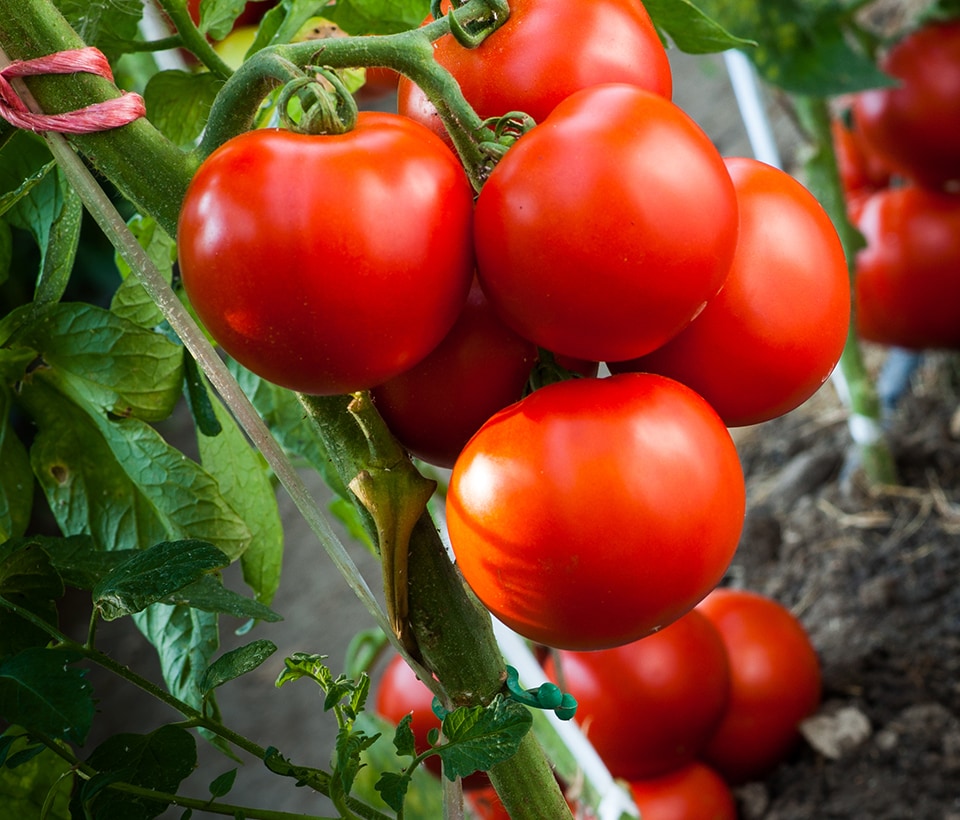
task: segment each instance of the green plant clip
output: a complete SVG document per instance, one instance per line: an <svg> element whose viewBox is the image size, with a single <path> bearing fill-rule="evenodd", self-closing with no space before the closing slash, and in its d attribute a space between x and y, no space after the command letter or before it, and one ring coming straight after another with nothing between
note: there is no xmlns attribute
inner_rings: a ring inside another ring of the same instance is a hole
<svg viewBox="0 0 960 820"><path fill-rule="evenodd" d="M518 670L508 665L506 669L506 687L511 698L529 707L553 711L560 720L571 720L576 715L577 701L571 694L562 692L560 688L553 683L547 682L533 689L524 689L520 686Z"/></svg>

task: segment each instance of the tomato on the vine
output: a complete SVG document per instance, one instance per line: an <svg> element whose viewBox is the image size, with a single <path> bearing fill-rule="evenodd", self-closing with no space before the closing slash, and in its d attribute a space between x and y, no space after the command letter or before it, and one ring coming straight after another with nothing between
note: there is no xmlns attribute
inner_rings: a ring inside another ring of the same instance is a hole
<svg viewBox="0 0 960 820"><path fill-rule="evenodd" d="M520 137L495 167L477 198L474 229L479 279L489 299L507 324L545 349L586 360L617 361L643 356L679 333L720 289L729 271L738 236L737 194L723 160L709 138L691 118L667 99L627 84L593 86L570 96L542 123Z"/></svg>
<svg viewBox="0 0 960 820"><path fill-rule="evenodd" d="M465 444L489 417L521 397L538 354L536 347L503 324L492 309L478 283L474 282L465 305L454 326L441 343L420 363L372 390L372 396L381 415L395 436L411 454L439 467L451 467Z"/></svg>
<svg viewBox="0 0 960 820"><path fill-rule="evenodd" d="M549 646L574 649L601 649L634 641L677 620L711 590L722 577L736 549L744 514L744 479L733 440L714 410L692 390L668 378L650 374L626 374L602 379L573 379L544 386L491 418L466 445L453 468L446 503L449 536L458 565L476 595L496 617L522 635Z"/></svg>
<svg viewBox="0 0 960 820"><path fill-rule="evenodd" d="M729 705L723 719L701 755L703 760L715 768L731 783L738 784L766 775L787 757L800 738L799 724L817 711L821 696L821 670L818 656L803 625L787 608L772 598L750 591L720 588L708 595L696 608L714 624L725 643L729 657L731 684Z"/></svg>
<svg viewBox="0 0 960 820"><path fill-rule="evenodd" d="M876 155L865 148L862 137L851 123L846 122L843 117L838 116L831 120L832 140L842 187L845 195L848 215L854 220L865 198L874 192L888 186L891 181L891 171Z"/></svg>
<svg viewBox="0 0 960 820"><path fill-rule="evenodd" d="M394 655L384 669L376 689L373 706L376 714L395 725L412 712L410 727L414 737L415 750L419 754L430 748L428 736L433 729L440 730L441 722L432 710L434 695L427 685L421 681L401 655ZM491 782L485 772L476 772L462 779L463 786L470 790L488 788ZM441 758L437 755L431 755L424 760L424 766L438 778L442 773Z"/></svg>
<svg viewBox="0 0 960 820"><path fill-rule="evenodd" d="M473 191L457 158L436 136L418 124L396 114L361 112L355 128L339 135L310 136L277 129L253 130L227 141L202 164L188 188L179 220L178 247L184 287L203 324L228 353L264 379L304 393L335 394L366 389L392 378L422 360L447 334L464 304L473 276L474 264L470 234Z"/></svg>
<svg viewBox="0 0 960 820"><path fill-rule="evenodd" d="M725 160L737 192L740 220L739 236L730 272L722 289L683 332L650 354L635 361L609 364L613 372L640 370L661 373L689 385L709 402L729 426L742 426L769 420L796 408L821 387L837 363L845 345L851 314L849 274L843 247L828 215L809 191L786 172L747 157Z"/></svg>
<svg viewBox="0 0 960 820"><path fill-rule="evenodd" d="M738 814L736 803L730 788L719 774L704 763L696 761L655 778L631 781L630 786L632 795L643 820L737 820Z"/></svg>
<svg viewBox="0 0 960 820"><path fill-rule="evenodd" d="M949 22L928 24L910 33L897 42L881 60L881 68L894 78L896 84L860 92L853 96L852 108L854 123L862 137L864 145L900 174L929 186L938 187L952 180L960 179L960 19Z"/></svg>
<svg viewBox="0 0 960 820"><path fill-rule="evenodd" d="M467 100L483 119L502 116L512 111L523 111L540 123L558 103L576 91L599 83L618 82L630 83L670 99L672 91L672 73L667 54L643 5L635 0L511 0L509 19L475 48L467 49L448 34L434 43L434 58L454 76ZM417 120L443 135L445 131L434 107L417 85L402 77L398 91L398 112Z"/></svg>
<svg viewBox="0 0 960 820"><path fill-rule="evenodd" d="M629 780L659 776L693 761L715 731L728 704L730 676L726 647L712 623L694 609L663 629L640 640L619 647L591 652L562 650L551 654L543 667L549 678L578 700L576 719L613 776Z"/></svg>
<svg viewBox="0 0 960 820"><path fill-rule="evenodd" d="M912 349L938 348L960 349L960 194L941 193L916 186L904 186L877 192L865 200L856 223L867 243L856 255L855 299L857 331L865 340Z"/></svg>

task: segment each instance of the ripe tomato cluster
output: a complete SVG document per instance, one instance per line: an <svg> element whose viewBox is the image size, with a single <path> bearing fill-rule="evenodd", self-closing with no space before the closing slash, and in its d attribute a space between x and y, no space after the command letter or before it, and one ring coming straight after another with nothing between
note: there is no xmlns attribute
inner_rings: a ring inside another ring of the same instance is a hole
<svg viewBox="0 0 960 820"><path fill-rule="evenodd" d="M790 756L800 738L799 724L818 710L821 696L821 671L817 653L801 622L777 600L751 591L718 587L695 608L664 629L633 643L601 651L544 651L544 675L578 700L576 719L613 776L628 783L645 820L735 820L737 813L730 787L765 777ZM398 655L388 662L375 694L375 711L394 725L410 712L418 752L428 748L427 733L441 724L431 710L432 694ZM467 778L464 784L480 817L497 817L498 801L483 773Z"/></svg>
<svg viewBox="0 0 960 820"><path fill-rule="evenodd" d="M867 245L856 256L855 312L858 335L870 341L912 349L960 348L960 98L960 21L927 24L902 37L883 55L880 65L896 81L895 85L861 92L849 98L849 123L839 119L834 123L834 138L851 220L864 236Z"/></svg>
<svg viewBox="0 0 960 820"><path fill-rule="evenodd" d="M401 83L398 114L362 112L353 130L318 137L265 128L231 139L204 162L187 192L179 225L179 258L185 290L210 333L236 360L270 381L305 393L336 394L370 389L385 421L411 453L452 469L446 505L450 541L466 582L494 615L531 640L567 649L597 649L626 644L662 628L693 608L721 580L738 542L744 511L744 479L728 427L765 421L799 406L825 381L841 354L849 322L849 284L839 238L818 202L790 175L751 159L724 159L698 124L670 99L672 83L666 52L643 6L634 0L514 0L507 21L473 49L448 36L435 43L436 58L456 79L467 101L484 117L525 110L538 121L501 155L475 197L462 164L437 132L437 120L408 79ZM522 395L530 369L555 361L580 374ZM614 374L597 378L600 361Z"/></svg>

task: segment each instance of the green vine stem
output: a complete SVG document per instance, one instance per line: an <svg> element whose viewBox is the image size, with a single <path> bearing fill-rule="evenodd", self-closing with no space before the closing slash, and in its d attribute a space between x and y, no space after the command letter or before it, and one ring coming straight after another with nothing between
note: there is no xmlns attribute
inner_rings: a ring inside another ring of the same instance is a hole
<svg viewBox="0 0 960 820"><path fill-rule="evenodd" d="M849 428L864 475L871 485L892 485L898 482L896 465L881 425L881 406L874 382L865 363L855 324L852 319L846 344L840 360L839 367L847 387L850 411ZM838 232L846 255L852 286L854 281L855 257L862 244L862 237L849 220L831 135L829 106L826 99L821 97L794 96L793 100L799 118L809 136L814 151L805 163L805 178L809 188L826 210Z"/></svg>
<svg viewBox="0 0 960 820"><path fill-rule="evenodd" d="M215 76L226 81L234 71L227 65L199 29L190 16L187 3L183 0L158 0L160 6L169 18L179 36L180 44L191 52Z"/></svg>

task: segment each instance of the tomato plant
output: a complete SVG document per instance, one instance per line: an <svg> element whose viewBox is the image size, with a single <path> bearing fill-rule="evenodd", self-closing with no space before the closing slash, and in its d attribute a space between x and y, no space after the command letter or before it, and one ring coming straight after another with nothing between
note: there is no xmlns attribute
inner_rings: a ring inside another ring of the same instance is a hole
<svg viewBox="0 0 960 820"><path fill-rule="evenodd" d="M736 548L744 513L744 479L732 440L716 413L693 391L668 378L645 374L626 374L603 379L575 379L545 386L492 417L467 444L454 465L447 496L447 521L452 548L467 583L495 616L522 635L550 646L574 649L600 649L634 641L673 622L696 604L720 580Z"/></svg>
<svg viewBox="0 0 960 820"><path fill-rule="evenodd" d="M187 191L180 219L178 249L184 285L198 316L226 351L251 370L277 384L307 393L334 394L369 388L399 374L425 357L450 330L464 303L474 271L469 234L473 192L455 156L427 129L397 115L362 111L355 128L341 135L312 136L271 129L252 131L231 140L205 160Z"/></svg>
<svg viewBox="0 0 960 820"><path fill-rule="evenodd" d="M841 183L846 201L848 213L851 219L855 219L864 199L875 191L888 186L891 181L891 172L877 156L864 147L862 138L852 123L848 123L841 115L831 120L831 134Z"/></svg>
<svg viewBox="0 0 960 820"><path fill-rule="evenodd" d="M590 652L559 650L548 657L544 668L548 677L577 699L577 720L614 777L630 780L655 777L692 762L716 729L728 704L730 677L726 648L715 627L701 614L694 609L660 631L624 646Z"/></svg>
<svg viewBox="0 0 960 820"><path fill-rule="evenodd" d="M752 159L734 158L725 160L737 191L740 220L739 235L731 269L723 288L685 330L662 347L635 361L610 364L611 371L646 370L670 376L692 387L714 407L728 426L750 425L780 416L802 404L825 382L841 356L847 336L851 307L849 278L844 251L830 218L806 188L785 172Z"/></svg>
<svg viewBox="0 0 960 820"><path fill-rule="evenodd" d="M478 197L474 222L478 273L486 295L507 324L545 349L586 360L613 361L635 358L661 345L681 331L721 287L733 257L737 235L736 194L728 170L707 136L680 108L662 97L622 83L587 88L566 98L543 123L521 137L497 165Z"/></svg>
<svg viewBox="0 0 960 820"><path fill-rule="evenodd" d="M900 39L882 58L880 65L895 81L894 85L866 90L854 95L852 106L853 119L865 146L885 163L902 175L933 187L939 187L960 177L960 21L924 25Z"/></svg>
<svg viewBox="0 0 960 820"><path fill-rule="evenodd" d="M434 43L435 58L455 76L465 96L482 118L498 117L513 111L523 111L540 123L557 104L577 90L601 83L614 82L631 83L668 98L672 92L671 68L664 48L643 4L629 0L594 0L588 4L572 0L514 0L508 21L476 48L466 49L449 34ZM398 89L398 110L441 134L446 134L433 105L414 83L403 77Z"/></svg>
<svg viewBox="0 0 960 820"><path fill-rule="evenodd" d="M420 363L389 381L373 389L372 394L378 409L393 433L413 455L440 467L451 467L463 446L491 415L520 398L537 357L537 348L504 325L491 308L479 284L475 282L464 307L454 326L441 343Z"/></svg>
<svg viewBox="0 0 960 820"><path fill-rule="evenodd" d="M635 780L630 783L631 791L643 820L738 820L737 806L730 788L716 771L702 762L695 761L655 778Z"/></svg>
<svg viewBox="0 0 960 820"><path fill-rule="evenodd" d="M731 683L729 704L720 724L703 751L702 758L733 784L764 776L785 759L799 740L799 724L817 710L821 695L821 673L819 659L804 627L790 611L774 599L749 591L719 588L706 597L696 608L713 623L722 638L729 656Z"/></svg>
<svg viewBox="0 0 960 820"><path fill-rule="evenodd" d="M857 330L862 337L870 341L913 349L936 348L960 349L960 195L935 192L914 185L880 191L865 200L856 223L868 243L856 256L855 302Z"/></svg>

